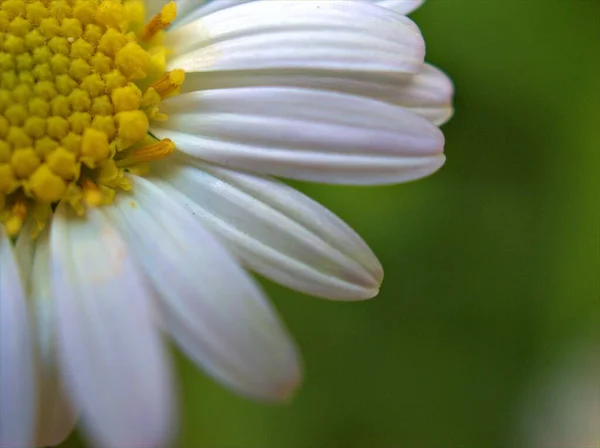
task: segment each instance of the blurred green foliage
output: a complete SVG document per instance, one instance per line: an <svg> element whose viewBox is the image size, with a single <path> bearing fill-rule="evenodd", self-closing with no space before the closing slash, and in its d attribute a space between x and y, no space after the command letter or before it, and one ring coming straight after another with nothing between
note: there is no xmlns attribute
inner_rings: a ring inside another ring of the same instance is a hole
<svg viewBox="0 0 600 448"><path fill-rule="evenodd" d="M456 84L456 116L445 126L447 163L440 172L425 180L400 186L365 189L296 184L345 219L371 244L387 272L379 298L361 303L338 303L309 298L264 281L265 286L303 351L306 381L291 404L282 406L262 405L240 398L219 387L182 356L177 356L183 401L181 436L177 446L188 448L308 448L497 447L518 446L519 409L534 380L573 346L600 337L599 281L600 51L600 2L593 0L431 0L412 16L425 34L429 61L449 72ZM76 436L65 447L80 446Z"/></svg>

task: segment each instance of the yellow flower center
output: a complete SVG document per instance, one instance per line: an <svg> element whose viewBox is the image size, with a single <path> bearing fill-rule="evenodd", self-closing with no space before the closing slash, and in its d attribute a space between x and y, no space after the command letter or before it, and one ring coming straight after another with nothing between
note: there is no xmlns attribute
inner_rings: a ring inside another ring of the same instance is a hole
<svg viewBox="0 0 600 448"><path fill-rule="evenodd" d="M157 141L148 134L150 120L166 119L157 107L163 98L177 93L184 80L183 70L165 71L166 50L162 44L162 33L176 17L176 6L172 1L146 24L144 0L0 0L0 219L9 235L17 235L27 215L35 222L34 232L42 230L52 212L52 205L62 200L68 201L79 214L84 212L83 203L93 206L111 202L117 189L131 189L122 173L134 166L164 157L173 151L174 145L169 140Z"/></svg>

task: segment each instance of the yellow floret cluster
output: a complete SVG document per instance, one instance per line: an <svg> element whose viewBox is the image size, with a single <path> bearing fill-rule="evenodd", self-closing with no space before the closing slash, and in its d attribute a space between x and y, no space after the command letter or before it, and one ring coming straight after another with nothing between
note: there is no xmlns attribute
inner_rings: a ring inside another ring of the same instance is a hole
<svg viewBox="0 0 600 448"><path fill-rule="evenodd" d="M173 150L170 142L147 143L150 119L163 119L157 108L161 99L176 92L183 79L183 71L165 73L165 49L160 44L162 31L175 17L175 6L172 2L146 24L143 0L0 0L0 218L9 234L17 235L26 216L33 216L41 229L51 211L51 205L61 200L68 200L79 212L83 212L82 201L97 205L111 200L116 188L130 188L122 175L126 163L144 162L152 159L153 147L162 155ZM145 160L136 159L135 150L141 147Z"/></svg>

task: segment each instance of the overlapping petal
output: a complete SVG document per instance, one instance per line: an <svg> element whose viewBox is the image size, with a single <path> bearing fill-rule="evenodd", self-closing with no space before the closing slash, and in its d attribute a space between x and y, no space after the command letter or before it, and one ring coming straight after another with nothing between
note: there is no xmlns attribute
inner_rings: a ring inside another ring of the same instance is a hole
<svg viewBox="0 0 600 448"><path fill-rule="evenodd" d="M176 141L179 161L167 165L152 182L136 177L134 195L119 194L113 207L89 210L85 219L72 216L63 200L54 214L51 237L44 233L34 242L22 235L17 251L24 259L26 279L22 284L10 241L1 236L0 252L0 447L60 444L76 421L72 408L81 409L84 423L97 444L113 448L165 446L170 436L173 409L169 363L156 330L153 295L159 295L160 322L186 352L216 378L240 393L263 400L286 399L301 379L300 362L293 342L255 283L238 263L283 284L313 295L342 300L364 299L376 295L383 275L380 264L363 240L336 216L302 194L264 174L336 184L383 184L409 181L432 173L444 163L443 136L436 127L451 117L453 88L448 76L424 62L424 41L416 25L406 16L425 0L303 1L273 0L214 0L201 5L195 0L177 0L179 17L164 41L170 49L168 67L185 69L187 80L179 94L160 105L170 120L154 125L153 134ZM148 14L157 13L167 0L147 0Z"/></svg>
<svg viewBox="0 0 600 448"><path fill-rule="evenodd" d="M420 72L408 78L397 79L399 77L383 74L365 73L360 76L350 76L346 73L335 71L309 71L304 73L281 71L251 71L246 73L237 71L213 72L209 71L188 73L182 92L243 87L296 87L344 93L366 97L400 106L424 117L437 126L444 124L452 115L453 111L452 103L454 91L453 83L444 72L429 64L424 64Z"/></svg>
<svg viewBox="0 0 600 448"><path fill-rule="evenodd" d="M41 447L56 446L63 442L70 434L73 430L77 421L77 413L73 411L72 406L69 400L61 373L55 362L41 366L39 372L40 378L38 384L40 390L38 407L35 446Z"/></svg>
<svg viewBox="0 0 600 448"><path fill-rule="evenodd" d="M174 51L168 67L184 69L188 73L200 71L261 70L341 70L349 74L355 72L393 73L402 74L419 72L424 60L424 43L418 27L409 19L392 11L359 1L334 2L317 0L304 2L281 0L277 1L259 1L221 10L169 32L166 37L166 44Z"/></svg>
<svg viewBox="0 0 600 448"><path fill-rule="evenodd" d="M376 4L380 6L394 11L401 14L408 14L414 11L420 7L426 0L377 0Z"/></svg>
<svg viewBox="0 0 600 448"><path fill-rule="evenodd" d="M35 376L30 323L25 294L11 241L0 231L0 421L0 447L26 447L32 444L35 423L36 399Z"/></svg>
<svg viewBox="0 0 600 448"><path fill-rule="evenodd" d="M173 30L205 16L221 10L257 0L211 0L200 3L196 0L176 0L178 11L178 16L176 21L173 25Z"/></svg>
<svg viewBox="0 0 600 448"><path fill-rule="evenodd" d="M73 410L67 396L63 380L60 374L56 357L56 319L51 288L49 234L47 229L32 241L30 225L26 225L17 241L16 250L20 262L35 326L33 333L35 337L35 350L37 361L37 374L38 396L35 446L45 447L57 445L67 438L76 423L76 414Z"/></svg>
<svg viewBox="0 0 600 448"><path fill-rule="evenodd" d="M246 266L278 282L297 290L327 298L346 300L369 298L377 294L383 275L381 266L372 252L360 237L334 214L298 191L276 180L201 164L196 167L187 166L187 160L161 172L161 177L171 188L167 193L173 198L178 198L209 229L221 238Z"/></svg>
<svg viewBox="0 0 600 448"><path fill-rule="evenodd" d="M368 91L367 95L402 106L424 117L437 126L441 126L451 118L454 111L453 107L454 85L448 76L437 68L429 64L424 64L421 72L412 77L407 83L393 86L372 85L363 89L362 94Z"/></svg>
<svg viewBox="0 0 600 448"><path fill-rule="evenodd" d="M151 131L160 138L171 138L180 150L194 157L230 167L298 179L341 184L381 184L403 182L423 177L437 170L444 162L443 148L444 142L443 134L428 121L402 108L367 98L332 92L292 88L232 88L188 93L165 101L163 109L169 116L169 121L157 124Z"/></svg>
<svg viewBox="0 0 600 448"><path fill-rule="evenodd" d="M148 279L162 298L162 319L166 329L189 356L204 367L211 375L240 393L263 400L278 400L287 398L300 380L299 362L294 345L258 287L233 257L228 254L211 234L204 230L190 212L159 188L144 178L134 178L134 196L118 195L114 207L106 209L133 246L140 262L145 268Z"/></svg>
<svg viewBox="0 0 600 448"><path fill-rule="evenodd" d="M90 209L85 218L79 218L70 213L67 204L61 203L55 213L50 237L52 289L56 302L58 352L65 381L71 398L81 411L82 421L96 442L103 446L114 448L127 448L136 446L163 448L169 439L174 408L172 404L169 363L154 324L154 318L148 291L134 263L129 249L102 212L97 209Z"/></svg>
<svg viewBox="0 0 600 448"><path fill-rule="evenodd" d="M176 27L184 25L214 12L246 3L257 1L282 1L280 0L209 0L200 4L195 0L176 0L178 7L179 17L173 27ZM368 2L393 10L398 13L403 14L408 14L420 7L426 0L361 0ZM343 5L356 0L328 0ZM167 0L151 0L151 3L164 2Z"/></svg>

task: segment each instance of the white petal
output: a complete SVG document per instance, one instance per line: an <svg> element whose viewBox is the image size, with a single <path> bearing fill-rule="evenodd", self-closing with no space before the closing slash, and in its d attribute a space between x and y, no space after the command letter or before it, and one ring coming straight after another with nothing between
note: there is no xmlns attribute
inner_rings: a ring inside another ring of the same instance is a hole
<svg viewBox="0 0 600 448"><path fill-rule="evenodd" d="M169 365L153 320L150 298L127 247L102 213L96 209L88 210L85 219L72 216L65 205L61 203L55 212L50 238L52 283L56 304L58 335L58 350L67 387L72 399L81 410L83 422L96 444L109 448L150 447L163 448L170 435L171 420L173 411Z"/></svg>
<svg viewBox="0 0 600 448"><path fill-rule="evenodd" d="M362 97L331 92L290 88L232 88L179 95L164 102L162 108L170 116L166 122L156 124L152 131L158 138L171 138L180 150L194 157L235 168L297 179L342 184L385 184L413 180L430 174L438 169L444 162L442 133L426 120L399 107Z"/></svg>
<svg viewBox="0 0 600 448"><path fill-rule="evenodd" d="M437 68L429 64L425 64L421 72L413 77L410 81L394 90L392 98L388 101L402 106L424 117L437 126L441 125L448 121L453 115L453 108L452 104L454 93L454 87L452 82L446 74Z"/></svg>
<svg viewBox="0 0 600 448"><path fill-rule="evenodd" d="M178 8L178 19L173 26L175 28L186 24L217 11L257 0L210 0L203 2L199 5L197 0L176 0ZM422 5L425 0L364 0L395 11L402 14L407 14L413 11ZM160 1L164 3L167 0L149 0L155 3ZM263 1L282 1L280 0L260 0Z"/></svg>
<svg viewBox="0 0 600 448"><path fill-rule="evenodd" d="M68 398L63 380L56 364L43 366L41 371L38 386L40 390L35 445L41 447L56 446L66 440L74 428L77 420L77 414L73 411Z"/></svg>
<svg viewBox="0 0 600 448"><path fill-rule="evenodd" d="M20 448L30 446L34 436L36 393L35 387L33 357L30 325L26 301L19 271L10 240L0 230L0 448Z"/></svg>
<svg viewBox="0 0 600 448"><path fill-rule="evenodd" d="M197 19L220 10L257 0L211 0L200 2L197 0L177 0L178 13L176 22L173 25L173 29L187 24Z"/></svg>
<svg viewBox="0 0 600 448"><path fill-rule="evenodd" d="M301 73L281 71L263 71L195 72L186 74L186 80L182 87L182 92L240 87L267 87L271 86L288 87L297 87L332 91L363 96L403 107L424 117L437 126L444 124L453 114L452 102L454 91L452 81L443 72L426 63L419 73L404 79L373 73L365 73L361 77L351 76L345 72L335 71L316 71Z"/></svg>
<svg viewBox="0 0 600 448"><path fill-rule="evenodd" d="M383 275L381 266L371 251L359 236L336 216L314 201L294 189L272 179L201 165L196 168L179 164L163 172L163 179L172 186L169 196L178 197L179 193L174 188L185 195L181 200L205 226L219 236L236 255L250 268L278 282L306 293L328 298L346 300L370 298L377 294Z"/></svg>
<svg viewBox="0 0 600 448"><path fill-rule="evenodd" d="M375 3L382 7L390 9L398 13L403 14L408 14L414 11L420 7L426 0L380 0Z"/></svg>
<svg viewBox="0 0 600 448"><path fill-rule="evenodd" d="M50 273L49 233L46 228L34 241L30 238L31 228L26 225L21 234L17 243L17 253L21 258L24 267L21 271L27 273L28 294L34 317L37 361L38 391L38 406L36 430L36 446L44 447L57 445L66 439L75 426L76 420L76 414L72 409L65 391L63 381L59 373L56 356L56 322L51 288Z"/></svg>
<svg viewBox="0 0 600 448"><path fill-rule="evenodd" d="M167 328L184 351L216 378L240 393L259 399L274 400L287 398L299 381L300 373L295 347L258 287L230 255L224 250L213 236L203 229L191 213L146 179L134 178L134 196L118 195L115 202L120 214L112 207L106 209L116 221L120 221L123 229L136 248L136 253L146 270L148 278L162 297L165 305L161 315Z"/></svg>
<svg viewBox="0 0 600 448"><path fill-rule="evenodd" d="M336 70L387 73L411 73L419 71L424 59L424 43L418 27L406 17L368 3L355 1L281 1L257 1L222 10L167 33L165 44L173 51L173 60L169 63L169 68L181 68L188 72L201 71L287 69L302 70Z"/></svg>

